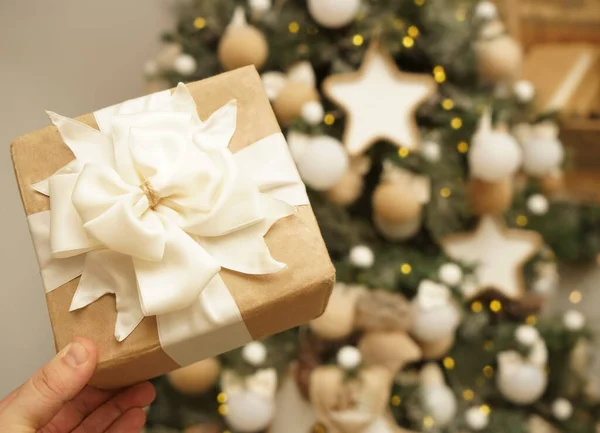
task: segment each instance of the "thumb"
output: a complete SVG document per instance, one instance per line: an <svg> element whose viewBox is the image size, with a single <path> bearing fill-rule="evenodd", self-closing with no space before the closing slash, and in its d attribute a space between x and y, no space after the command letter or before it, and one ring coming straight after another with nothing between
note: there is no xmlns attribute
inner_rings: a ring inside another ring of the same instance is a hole
<svg viewBox="0 0 600 433"><path fill-rule="evenodd" d="M11 404L11 412L19 425L26 426L35 430L47 424L61 409L65 403L72 399L85 387L95 371L97 360L97 351L95 345L92 341L82 338L77 338L55 356L52 360L33 375L17 392Z"/></svg>

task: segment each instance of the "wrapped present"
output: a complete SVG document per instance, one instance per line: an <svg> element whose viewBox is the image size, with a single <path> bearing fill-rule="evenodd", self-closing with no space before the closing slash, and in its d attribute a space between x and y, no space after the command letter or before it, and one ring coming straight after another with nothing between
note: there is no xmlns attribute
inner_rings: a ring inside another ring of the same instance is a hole
<svg viewBox="0 0 600 433"><path fill-rule="evenodd" d="M334 272L303 186L255 69L249 67L119 104L73 120L50 112L53 125L16 139L11 146L16 175L40 267L57 351L78 335L95 340L99 349L99 365L91 384L104 388L116 388L141 381L309 321L323 312L334 282Z"/></svg>

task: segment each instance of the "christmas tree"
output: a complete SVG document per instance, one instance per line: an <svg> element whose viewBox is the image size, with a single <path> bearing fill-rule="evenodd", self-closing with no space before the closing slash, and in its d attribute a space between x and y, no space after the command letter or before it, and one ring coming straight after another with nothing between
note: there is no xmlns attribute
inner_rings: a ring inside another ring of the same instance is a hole
<svg viewBox="0 0 600 433"><path fill-rule="evenodd" d="M565 155L552 114L534 111L534 86L518 79L523 49L506 31L494 4L488 1L408 0L188 0L178 3L176 29L164 36L164 49L145 66L150 87L158 90L252 64L261 72L265 88L310 195L312 205L339 279L325 314L308 325L185 368L157 380L158 398L149 411L148 431L336 433L424 431L441 432L593 432L600 417L599 399L590 379L589 334L582 314L570 308L559 318L542 315L545 302L558 285L557 261L581 262L595 258L600 248L600 211L593 206L574 203L561 182ZM575 289L569 297L574 305L582 299Z"/></svg>

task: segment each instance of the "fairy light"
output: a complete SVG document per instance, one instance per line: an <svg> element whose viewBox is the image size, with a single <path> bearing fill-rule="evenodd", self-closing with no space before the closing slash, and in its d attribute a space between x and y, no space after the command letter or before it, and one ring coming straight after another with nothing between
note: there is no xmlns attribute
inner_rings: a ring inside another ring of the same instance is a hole
<svg viewBox="0 0 600 433"><path fill-rule="evenodd" d="M516 218L516 224L521 227L525 227L528 223L528 218L524 215L518 215Z"/></svg>
<svg viewBox="0 0 600 433"><path fill-rule="evenodd" d="M470 401L474 399L474 394L473 390L469 389L465 389L462 394L465 401Z"/></svg>
<svg viewBox="0 0 600 433"><path fill-rule="evenodd" d="M489 351L491 351L494 347L494 342L491 340L486 340L483 346L484 350Z"/></svg>
<svg viewBox="0 0 600 433"><path fill-rule="evenodd" d="M468 152L469 146L467 142L466 141L462 141L458 143L457 148L458 152L464 154Z"/></svg>
<svg viewBox="0 0 600 433"><path fill-rule="evenodd" d="M425 416L423 419L423 427L426 429L430 429L434 424L434 419L430 416Z"/></svg>
<svg viewBox="0 0 600 433"><path fill-rule="evenodd" d="M460 8L462 9L457 10L455 16L456 20L460 22L464 22L466 19L466 11L464 8Z"/></svg>
<svg viewBox="0 0 600 433"><path fill-rule="evenodd" d="M448 98L447 98L442 101L442 107L446 110L448 111L453 109L454 107L454 102L452 99Z"/></svg>
<svg viewBox="0 0 600 433"><path fill-rule="evenodd" d="M414 40L413 38L409 36L405 36L403 39L403 43L404 47L409 48L413 47L414 45Z"/></svg>
<svg viewBox="0 0 600 433"><path fill-rule="evenodd" d="M294 21L293 21L289 23L288 28L289 32L293 34L297 34L300 28L300 27L298 23Z"/></svg>
<svg viewBox="0 0 600 433"><path fill-rule="evenodd" d="M489 415L491 411L491 409L489 405L484 404L479 407L479 410L486 415Z"/></svg>
<svg viewBox="0 0 600 433"><path fill-rule="evenodd" d="M397 395L394 395L391 399L391 404L396 407L400 406L401 402L401 398Z"/></svg>
<svg viewBox="0 0 600 433"><path fill-rule="evenodd" d="M483 307L482 303L478 301L476 301L471 304L471 310L476 313L478 313L482 311Z"/></svg>
<svg viewBox="0 0 600 433"><path fill-rule="evenodd" d="M451 195L451 191L449 188L445 187L440 190L440 196L443 198L449 198Z"/></svg>
<svg viewBox="0 0 600 433"><path fill-rule="evenodd" d="M409 149L405 147L401 147L398 151L398 154L400 158L405 158L409 155L410 151Z"/></svg>
<svg viewBox="0 0 600 433"><path fill-rule="evenodd" d="M406 275L410 274L412 270L412 266L410 264L406 263L405 263L401 265L400 270L402 274Z"/></svg>
<svg viewBox="0 0 600 433"><path fill-rule="evenodd" d="M577 304L581 302L582 298L582 294L580 291L576 290L575 290L571 292L569 296L569 301L574 304Z"/></svg>
<svg viewBox="0 0 600 433"><path fill-rule="evenodd" d="M446 75L445 70L441 65L440 67L439 65L434 67L433 72L434 78L436 82L441 83L445 82L446 80Z"/></svg>
<svg viewBox="0 0 600 433"><path fill-rule="evenodd" d="M494 301L491 301L489 306L491 311L496 313L502 310L502 306L501 302L497 300L492 300Z"/></svg>
<svg viewBox="0 0 600 433"><path fill-rule="evenodd" d="M533 326L537 324L537 317L534 315L530 315L526 317L525 322L528 326L529 325Z"/></svg>
<svg viewBox="0 0 600 433"><path fill-rule="evenodd" d="M425 2L425 0L414 0L415 5L420 6L422 6Z"/></svg>
<svg viewBox="0 0 600 433"><path fill-rule="evenodd" d="M488 365L486 365L482 370L485 377L490 378L493 376L494 372L494 370L492 366Z"/></svg>
<svg viewBox="0 0 600 433"><path fill-rule="evenodd" d="M196 19L195 17L193 24L195 28L199 30L204 28L206 26L206 22L205 18L201 17L197 17Z"/></svg>
<svg viewBox="0 0 600 433"><path fill-rule="evenodd" d="M358 46L362 46L364 42L364 38L363 36L359 34L355 34L352 39L352 41L353 45Z"/></svg>
<svg viewBox="0 0 600 433"><path fill-rule="evenodd" d="M448 370L450 370L454 369L455 365L455 360L451 357L448 356L443 359L443 363L444 367Z"/></svg>
<svg viewBox="0 0 600 433"><path fill-rule="evenodd" d="M218 407L218 411L220 415L224 416L228 414L229 413L229 409L227 405L223 404Z"/></svg>
<svg viewBox="0 0 600 433"><path fill-rule="evenodd" d="M415 38L419 36L420 32L419 30L416 26L412 25L407 30L408 35L413 38Z"/></svg>
<svg viewBox="0 0 600 433"><path fill-rule="evenodd" d="M456 130L460 129L461 128L463 124L462 119L458 118L459 117L454 117L451 121L451 127Z"/></svg>
<svg viewBox="0 0 600 433"><path fill-rule="evenodd" d="M223 404L227 402L228 400L227 394L223 392L222 392L217 395L217 402L221 404Z"/></svg>
<svg viewBox="0 0 600 433"><path fill-rule="evenodd" d="M335 119L334 115L329 113L324 116L324 123L329 126L333 125L335 121Z"/></svg>

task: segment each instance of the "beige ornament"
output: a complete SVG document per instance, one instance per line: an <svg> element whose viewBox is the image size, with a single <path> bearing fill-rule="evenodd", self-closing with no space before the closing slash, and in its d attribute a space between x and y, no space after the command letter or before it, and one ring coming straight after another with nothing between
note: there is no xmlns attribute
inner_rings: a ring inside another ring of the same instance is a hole
<svg viewBox="0 0 600 433"><path fill-rule="evenodd" d="M422 219L420 215L413 219L407 222L398 224L389 223L379 219L376 214L374 217L374 223L379 232L387 239L390 241L403 241L411 238L417 234L421 228L422 223Z"/></svg>
<svg viewBox="0 0 600 433"><path fill-rule="evenodd" d="M529 419L527 429L528 432L533 433L558 433L560 432L544 419L537 415L532 415Z"/></svg>
<svg viewBox="0 0 600 433"><path fill-rule="evenodd" d="M279 122L283 125L288 125L300 116L303 107L307 102L319 100L319 96L317 91L314 87L307 83L294 81L288 81L279 94L273 103L273 108Z"/></svg>
<svg viewBox="0 0 600 433"><path fill-rule="evenodd" d="M499 21L492 21L484 26L481 32L480 37L475 47L477 58L477 65L479 73L486 81L493 83L497 83L505 81L513 81L517 80L520 74L523 60L523 50L520 44L506 32L504 25Z"/></svg>
<svg viewBox="0 0 600 433"><path fill-rule="evenodd" d="M154 61L155 61L157 66L160 71L168 71L172 70L176 59L179 57L182 52L182 46L177 43L168 43L163 46L155 57Z"/></svg>
<svg viewBox="0 0 600 433"><path fill-rule="evenodd" d="M364 186L364 177L371 167L370 159L366 157L360 156L351 159L349 168L336 185L328 191L326 193L327 198L331 201L341 206L348 206L355 202L362 193Z"/></svg>
<svg viewBox="0 0 600 433"><path fill-rule="evenodd" d="M322 366L315 369L311 375L310 388L310 399L318 422L324 426L328 433L361 433L371 424L384 414L388 406L392 376L386 368L377 366L362 369L356 379L347 379L346 374L342 369L336 366Z"/></svg>
<svg viewBox="0 0 600 433"><path fill-rule="evenodd" d="M309 324L310 329L319 337L325 340L340 340L350 335L353 331L356 312L356 306L357 300L364 289L359 286L347 286L338 282L335 287L330 297L329 302L324 313L319 318L312 320Z"/></svg>
<svg viewBox="0 0 600 433"><path fill-rule="evenodd" d="M365 331L408 331L412 323L412 306L402 295L384 290L375 290L362 293L357 301L356 310L356 318L354 324L354 328Z"/></svg>
<svg viewBox="0 0 600 433"><path fill-rule="evenodd" d="M428 342L423 342L417 341L421 349L422 353L422 358L425 360L437 360L442 358L447 355L454 345L455 339L455 333L451 333L444 337L436 341Z"/></svg>
<svg viewBox="0 0 600 433"><path fill-rule="evenodd" d="M415 219L421 215L422 207L415 195L402 184L390 183L384 183L377 186L373 194L373 210L378 220L386 223L395 225L406 223Z"/></svg>
<svg viewBox="0 0 600 433"><path fill-rule="evenodd" d="M204 393L213 387L216 383L219 377L220 371L220 363L217 358L209 358L193 364L189 366L178 369L168 374L168 379L172 386L180 392L187 395L196 395Z"/></svg>
<svg viewBox="0 0 600 433"><path fill-rule="evenodd" d="M250 65L254 65L259 70L265 63L268 56L268 44L264 35L260 30L253 26L249 25L246 21L243 8L238 7L235 11L231 22L227 28L219 43L218 52L218 57L221 64L225 70L231 70Z"/></svg>
<svg viewBox="0 0 600 433"><path fill-rule="evenodd" d="M544 194L550 197L556 197L564 193L565 189L565 184L563 172L559 171L543 177L544 178L539 179L539 183L540 187Z"/></svg>
<svg viewBox="0 0 600 433"><path fill-rule="evenodd" d="M362 355L363 363L366 367L373 366L385 366L393 376L407 364L421 359L421 351L418 345L404 332L369 332L362 337L359 343L359 349Z"/></svg>
<svg viewBox="0 0 600 433"><path fill-rule="evenodd" d="M471 211L476 215L501 214L510 208L512 204L513 194L512 182L510 177L503 181L493 182L488 182L480 179L474 178L469 181L468 188L468 194Z"/></svg>

